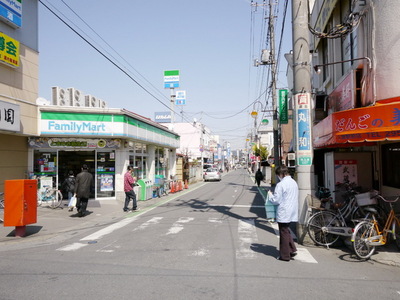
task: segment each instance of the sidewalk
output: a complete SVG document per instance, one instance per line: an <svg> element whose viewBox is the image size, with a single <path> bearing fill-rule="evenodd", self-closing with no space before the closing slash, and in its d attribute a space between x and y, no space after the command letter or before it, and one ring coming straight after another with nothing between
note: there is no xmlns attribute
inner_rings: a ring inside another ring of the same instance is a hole
<svg viewBox="0 0 400 300"><path fill-rule="evenodd" d="M24 237L15 236L15 227L5 227L1 221L0 226L0 247L5 244L14 243L24 243L35 240L39 240L44 241L61 233L73 232L78 229L96 227L100 228L103 226L114 223L128 216L140 213L158 204L166 202L173 198L197 188L203 182L198 182L189 186L189 188L160 198L154 198L144 201L137 200L139 212L123 212L124 199L96 200L89 200L87 209L88 213L83 217L77 217L76 207L73 212L69 212L67 207L68 201L64 200L62 206L56 209L52 209L45 206L41 206L37 208L37 223L26 225L26 233ZM0 211L0 219L3 219L3 208ZM132 208L132 202L128 207Z"/></svg>
<svg viewBox="0 0 400 300"><path fill-rule="evenodd" d="M368 262L373 263L377 263L399 267L400 267L400 252L393 243L388 245L377 247L375 248L375 252L372 256ZM271 169L267 166L267 174L265 174L265 180L261 182L259 190L263 197L265 202L268 189L274 190L271 186ZM353 250L351 247L351 241L346 241L345 243L349 251L354 258L354 260L358 260L353 253L352 255ZM250 173L249 175L254 183L255 181L255 177L254 173Z"/></svg>

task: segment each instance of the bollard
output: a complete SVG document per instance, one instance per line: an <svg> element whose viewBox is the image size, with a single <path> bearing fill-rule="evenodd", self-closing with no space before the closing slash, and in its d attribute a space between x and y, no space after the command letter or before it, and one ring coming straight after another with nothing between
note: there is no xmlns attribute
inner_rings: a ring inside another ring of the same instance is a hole
<svg viewBox="0 0 400 300"><path fill-rule="evenodd" d="M187 189L188 189L188 183L187 178L185 181L184 188Z"/></svg>

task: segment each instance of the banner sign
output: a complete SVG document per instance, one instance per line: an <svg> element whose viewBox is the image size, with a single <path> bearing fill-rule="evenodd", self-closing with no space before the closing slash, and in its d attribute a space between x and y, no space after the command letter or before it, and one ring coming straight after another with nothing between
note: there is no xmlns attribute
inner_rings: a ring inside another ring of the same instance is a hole
<svg viewBox="0 0 400 300"><path fill-rule="evenodd" d="M311 122L310 95L309 93L304 93L302 94L297 94L294 96L296 108L296 116L297 128L296 137L297 143L296 147L297 161L298 165L312 165L313 153L311 142L311 130L312 126Z"/></svg>
<svg viewBox="0 0 400 300"><path fill-rule="evenodd" d="M281 124L288 124L288 91L285 89L280 89L279 92L279 119Z"/></svg>
<svg viewBox="0 0 400 300"><path fill-rule="evenodd" d="M0 33L0 62L8 65L12 67L19 67L19 59L20 45L19 41L15 40L1 32Z"/></svg>
<svg viewBox="0 0 400 300"><path fill-rule="evenodd" d="M329 145L349 143L374 142L387 140L390 141L396 141L400 140L400 102L386 104L378 104L372 106L333 113L313 127L313 146L316 148Z"/></svg>

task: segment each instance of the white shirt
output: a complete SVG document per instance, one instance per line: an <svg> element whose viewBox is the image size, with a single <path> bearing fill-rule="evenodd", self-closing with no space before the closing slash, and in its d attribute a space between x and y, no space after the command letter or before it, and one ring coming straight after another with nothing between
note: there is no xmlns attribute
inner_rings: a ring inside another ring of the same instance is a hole
<svg viewBox="0 0 400 300"><path fill-rule="evenodd" d="M277 184L273 196L270 191L268 192L269 200L272 204L278 205L276 214L276 218L277 222L282 223L298 222L298 186L295 180L294 181L290 175L286 176Z"/></svg>

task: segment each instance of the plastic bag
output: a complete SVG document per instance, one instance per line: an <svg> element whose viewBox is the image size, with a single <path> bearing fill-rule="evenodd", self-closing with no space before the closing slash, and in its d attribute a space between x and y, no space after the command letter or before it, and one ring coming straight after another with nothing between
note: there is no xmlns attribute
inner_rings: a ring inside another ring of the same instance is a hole
<svg viewBox="0 0 400 300"><path fill-rule="evenodd" d="M72 196L68 205L69 208L72 208L76 206L77 199L76 196Z"/></svg>

